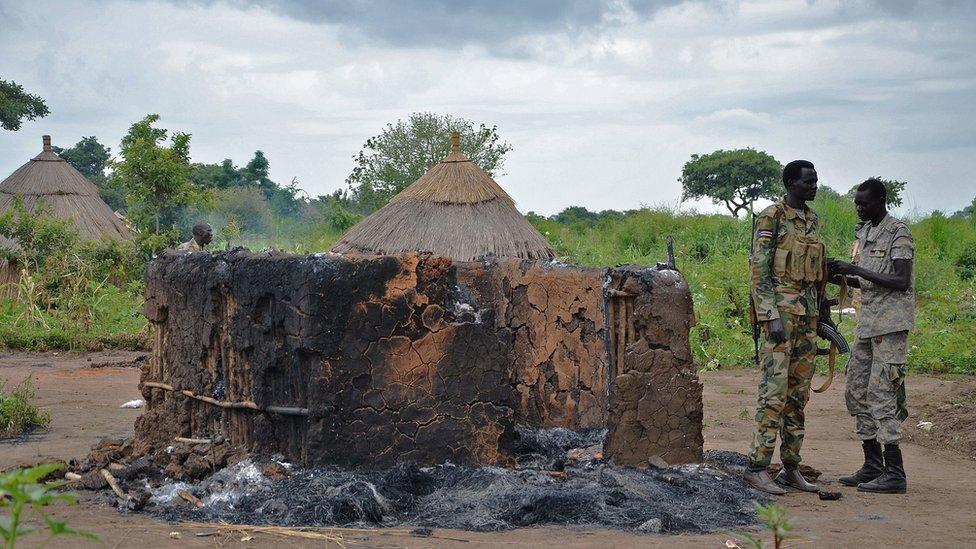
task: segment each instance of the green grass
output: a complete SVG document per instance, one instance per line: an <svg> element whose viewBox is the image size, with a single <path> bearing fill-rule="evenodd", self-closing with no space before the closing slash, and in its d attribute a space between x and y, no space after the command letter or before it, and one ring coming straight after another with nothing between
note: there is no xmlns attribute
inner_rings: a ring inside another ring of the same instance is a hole
<svg viewBox="0 0 976 549"><path fill-rule="evenodd" d="M110 348L140 350L148 346L148 322L142 313L141 285L135 285L125 291L107 283L94 297L91 316L80 322L57 310L41 311L37 319L26 313L23 305L13 299L0 300L0 348L17 349L34 351L55 350L85 350L92 351Z"/></svg>
<svg viewBox="0 0 976 549"><path fill-rule="evenodd" d="M549 239L562 259L585 266L602 267L628 263L650 265L666 260L666 236L673 235L678 266L689 281L697 320L691 334L691 344L700 368L712 369L751 365L754 351L748 317L748 251L752 229L750 219L735 219L725 215L678 213L666 208L647 208L625 212L608 212L598 215L575 208L548 219L529 214L528 219ZM916 277L917 303L916 328L910 337L909 368L919 372L976 374L976 280L976 276L969 276L976 248L976 221L934 214L924 218L910 220L916 243ZM124 290L108 285L94 299L93 313L86 323L73 322L56 311L43 313L44 325L28 322L21 306L9 301L0 302L0 347L35 350L56 349L144 348L148 339L148 323L141 313L141 290L136 284ZM230 243L256 249L274 248L302 254L327 251L344 231L331 222L277 225L270 235L249 235L243 241ZM821 218L822 233L831 257L848 259L857 217L848 199L821 195L813 205ZM849 339L853 333L854 321L846 318L840 327ZM214 249L222 249L226 243L214 242Z"/></svg>
<svg viewBox="0 0 976 549"><path fill-rule="evenodd" d="M36 392L29 377L20 384L8 389L5 381L0 380L0 439L18 436L35 428L42 428L48 426L50 422L50 416L48 412L38 409L33 402Z"/></svg>
<svg viewBox="0 0 976 549"><path fill-rule="evenodd" d="M697 322L691 333L691 342L699 367L711 369L752 364L753 347L748 316L748 249L750 245L751 220L719 215L679 214L665 208L650 208L595 218L562 220L530 216L530 220L551 241L562 258L587 266L609 266L627 263L650 265L666 259L666 236L674 236L676 262L688 281L692 292ZM938 214L910 222L916 243L916 279L917 299L916 328L910 337L909 366L912 370L938 373L976 373L976 278L962 279L956 264L976 243L976 224L971 220L945 217ZM848 259L857 218L851 203L844 199L821 197L812 205L821 218L822 233L831 257ZM854 328L854 321L846 318L840 327L850 339Z"/></svg>

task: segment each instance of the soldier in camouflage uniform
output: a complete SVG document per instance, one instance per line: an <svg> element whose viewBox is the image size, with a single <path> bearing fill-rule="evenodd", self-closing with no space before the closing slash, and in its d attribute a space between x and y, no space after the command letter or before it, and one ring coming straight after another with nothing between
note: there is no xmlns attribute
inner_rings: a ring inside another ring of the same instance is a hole
<svg viewBox="0 0 976 549"><path fill-rule="evenodd" d="M755 221L754 240L751 258L751 289L756 318L763 328L759 357L762 375L758 393L756 428L750 448L749 465L744 477L753 487L779 496L787 492L781 486L816 492L817 486L806 481L797 470L804 433L804 408L808 400L811 380L815 370L816 332L822 285L826 275L824 246L820 238L818 216L805 204L816 197L817 173L812 163L802 160L788 163L783 172L786 198L760 212ZM777 436L781 439L780 454L784 467L774 482L766 471L774 453Z"/></svg>
<svg viewBox="0 0 976 549"><path fill-rule="evenodd" d="M905 368L908 331L913 327L915 301L913 277L914 243L908 225L886 213L886 188L878 179L869 179L860 185L855 195L855 202L859 218L865 222L857 231L860 254L856 264L834 261L829 266L834 281L849 274L848 285L860 288L861 298L856 338L847 367L846 400L849 413L855 417L855 430L862 443L865 460L862 468L853 474L839 479L844 485L857 486L859 491L886 493L905 493L907 485L900 449L901 424L908 416L905 391Z"/></svg>

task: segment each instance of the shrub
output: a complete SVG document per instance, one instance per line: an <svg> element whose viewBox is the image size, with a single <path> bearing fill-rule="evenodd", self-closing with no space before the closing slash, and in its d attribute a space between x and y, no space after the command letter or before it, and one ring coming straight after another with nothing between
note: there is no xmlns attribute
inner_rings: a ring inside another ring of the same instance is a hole
<svg viewBox="0 0 976 549"><path fill-rule="evenodd" d="M960 279L968 281L976 277L976 243L972 243L959 254L954 263L956 272Z"/></svg>
<svg viewBox="0 0 976 549"><path fill-rule="evenodd" d="M18 436L35 428L43 428L50 424L50 416L48 412L38 409L33 401L36 396L36 392L29 377L8 392L6 388L6 382L0 380L0 439Z"/></svg>

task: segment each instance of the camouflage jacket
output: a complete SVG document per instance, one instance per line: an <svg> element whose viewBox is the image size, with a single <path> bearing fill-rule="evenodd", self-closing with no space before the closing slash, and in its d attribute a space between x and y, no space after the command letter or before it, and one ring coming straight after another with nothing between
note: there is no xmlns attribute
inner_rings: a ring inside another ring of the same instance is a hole
<svg viewBox="0 0 976 549"><path fill-rule="evenodd" d="M201 251L207 251L207 249L199 244L197 242L193 237L189 241L181 243L176 249L178 251L188 252Z"/></svg>
<svg viewBox="0 0 976 549"><path fill-rule="evenodd" d="M783 313L805 316L814 316L818 314L820 286L826 275L826 263L825 250L819 234L819 218L812 209L800 210L794 209L781 200L762 211L755 219L752 254L750 258L751 278L750 288L758 321L766 321L777 318Z"/></svg>
<svg viewBox="0 0 976 549"><path fill-rule="evenodd" d="M893 290L882 287L864 279L860 279L861 296L857 332L857 337L866 338L901 331L912 330L914 323L915 303L914 272L910 288L906 291ZM876 227L867 222L857 230L859 254L857 264L866 269L881 273L894 273L894 259L905 259L914 261L914 242L909 227L905 223L888 214Z"/></svg>

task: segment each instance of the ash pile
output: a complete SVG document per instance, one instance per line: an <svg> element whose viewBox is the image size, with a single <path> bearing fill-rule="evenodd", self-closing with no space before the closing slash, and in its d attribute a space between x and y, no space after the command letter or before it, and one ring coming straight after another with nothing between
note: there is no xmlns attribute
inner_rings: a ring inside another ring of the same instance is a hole
<svg viewBox="0 0 976 549"><path fill-rule="evenodd" d="M228 459L229 465L196 482L188 475L177 481L162 469L138 460L136 475L121 474L125 498L112 498L107 490L100 496L126 510L141 510L163 519L291 526L344 526L367 527L411 526L481 531L497 531L529 526L560 525L621 529L643 533L699 533L755 524L754 501L767 502L764 496L746 486L736 472L746 457L730 452L711 452L704 464L639 468L613 466L603 459L602 444L607 430L533 429L519 428L516 446L516 467L440 465L426 467L402 463L390 468L353 470L336 467L300 469L279 459L251 456ZM180 473L171 466L168 473Z"/></svg>

